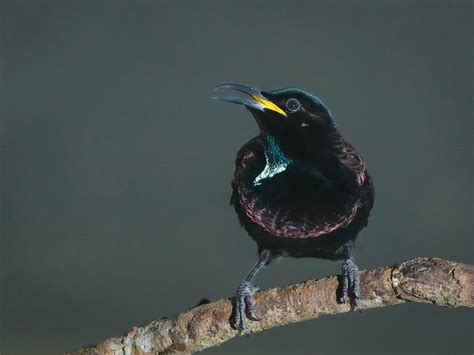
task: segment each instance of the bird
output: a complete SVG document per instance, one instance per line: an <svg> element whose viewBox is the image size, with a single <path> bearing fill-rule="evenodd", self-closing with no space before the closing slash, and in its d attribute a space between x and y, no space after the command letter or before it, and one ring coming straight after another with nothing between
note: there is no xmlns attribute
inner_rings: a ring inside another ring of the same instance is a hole
<svg viewBox="0 0 474 355"><path fill-rule="evenodd" d="M258 261L239 285L236 292L234 311L232 316L234 328L245 334L249 334L247 318L256 321L262 320L255 309L252 297L258 288L253 283L256 275L276 258L285 257L301 258L308 257L332 260L342 260L340 284L336 297L340 303L349 303L352 310L359 309L361 296L359 283L358 267L355 262L355 241L360 231L367 226L370 213L374 203L374 184L364 161L354 147L344 139L330 111L318 97L297 88L286 88L263 91L246 85L230 83L217 86L214 90L236 90L240 95L212 97L215 99L243 105L254 117L260 132L241 147L237 154L233 179L231 201L241 225L256 243L258 248Z"/></svg>

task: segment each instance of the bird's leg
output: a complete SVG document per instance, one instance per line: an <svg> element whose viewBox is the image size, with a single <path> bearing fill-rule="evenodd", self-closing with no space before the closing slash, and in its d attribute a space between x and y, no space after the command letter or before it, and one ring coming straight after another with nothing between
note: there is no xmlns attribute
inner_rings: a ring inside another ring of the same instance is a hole
<svg viewBox="0 0 474 355"><path fill-rule="evenodd" d="M352 309L355 310L359 307L360 301L359 269L358 268L354 261L354 241L349 241L344 245L343 250L343 254L345 258L342 264L342 283L340 288L341 292L339 300L343 304L348 297L350 300Z"/></svg>
<svg viewBox="0 0 474 355"><path fill-rule="evenodd" d="M251 320L261 320L256 314L254 306L251 297L256 289L252 282L258 272L271 262L273 256L269 250L262 250L259 254L259 260L240 285L237 290L234 317L234 324L235 328L241 331L245 334L248 334L249 332L246 322L246 313Z"/></svg>

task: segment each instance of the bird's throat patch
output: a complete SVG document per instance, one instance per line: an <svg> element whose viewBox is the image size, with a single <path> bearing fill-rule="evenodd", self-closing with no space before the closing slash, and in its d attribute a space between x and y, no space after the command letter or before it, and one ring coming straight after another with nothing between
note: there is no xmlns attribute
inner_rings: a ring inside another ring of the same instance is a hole
<svg viewBox="0 0 474 355"><path fill-rule="evenodd" d="M264 143L264 151L266 160L266 164L262 172L255 178L253 182L254 186L261 185L264 180L271 178L287 169L287 167L293 163L293 160L285 155L275 140L271 135L266 135Z"/></svg>

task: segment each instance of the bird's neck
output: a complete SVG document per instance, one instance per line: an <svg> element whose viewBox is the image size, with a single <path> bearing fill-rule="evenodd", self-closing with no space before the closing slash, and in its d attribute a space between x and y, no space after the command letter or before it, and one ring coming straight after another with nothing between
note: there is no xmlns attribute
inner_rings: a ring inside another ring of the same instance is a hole
<svg viewBox="0 0 474 355"><path fill-rule="evenodd" d="M288 164L292 163L292 159L285 154L273 136L267 133L264 138L264 146L266 155L270 161L276 164L284 164L284 163Z"/></svg>
<svg viewBox="0 0 474 355"><path fill-rule="evenodd" d="M262 180L270 178L281 172L285 171L287 167L294 163L293 159L286 155L278 144L273 136L269 134L265 134L263 141L266 164L263 171L254 179L254 185L256 186L261 184Z"/></svg>
<svg viewBox="0 0 474 355"><path fill-rule="evenodd" d="M309 174L327 183L338 179L340 161L338 157L341 144L341 136L335 132L334 136L326 137L327 141L323 145L313 141L313 145L306 147L303 156L294 155L290 152L286 152L272 135L267 133L263 134L263 141L266 163L265 167L255 179L253 184L256 186L261 184L264 179L270 178L286 170L288 167L293 166L301 171Z"/></svg>

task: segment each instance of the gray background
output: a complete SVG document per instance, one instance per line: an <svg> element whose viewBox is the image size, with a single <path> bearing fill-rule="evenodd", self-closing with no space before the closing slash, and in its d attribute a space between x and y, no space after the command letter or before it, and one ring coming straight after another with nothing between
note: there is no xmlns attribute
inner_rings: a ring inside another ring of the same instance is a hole
<svg viewBox="0 0 474 355"><path fill-rule="evenodd" d="M242 82L265 88L296 86L317 94L328 104L347 139L356 146L365 159L376 184L376 203L369 227L360 235L358 259L362 269L385 265L416 256L436 256L472 263L471 133L472 129L471 3L467 1L339 2L191 2L16 2L6 0L0 4L2 44L2 105L1 336L1 354L53 354L118 334L136 325L184 310L204 297L215 299L231 295L256 258L256 246L240 227L228 202L235 154L240 145L258 132L254 120L242 107L210 101L213 86L223 82ZM472 312L465 309L448 310L420 304L408 305L318 319L231 341L208 354L253 353L330 353L355 350L360 352L411 351L472 353ZM285 259L272 265L257 280L262 288L339 273L339 262Z"/></svg>

